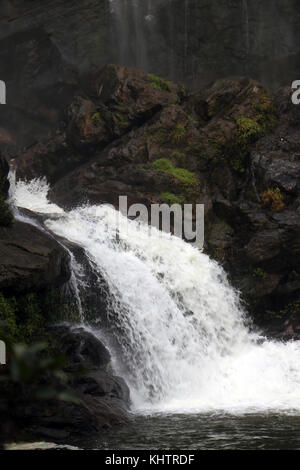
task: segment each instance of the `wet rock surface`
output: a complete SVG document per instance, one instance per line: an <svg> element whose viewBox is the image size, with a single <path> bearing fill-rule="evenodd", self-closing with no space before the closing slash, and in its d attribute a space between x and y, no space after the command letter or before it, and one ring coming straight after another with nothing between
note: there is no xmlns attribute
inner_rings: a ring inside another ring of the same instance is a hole
<svg viewBox="0 0 300 470"><path fill-rule="evenodd" d="M85 85L90 71L100 70L107 63L114 62L162 75L166 78L180 81L196 90L212 80L233 75L246 75L263 82L267 86L273 89L297 79L300 58L299 45L299 6L296 1L275 0L271 2L260 0L213 0L209 2L205 0L152 0L150 8L147 2L127 2L124 9L124 2L117 0L76 0L71 3L45 0L40 4L23 0L3 0L0 24L0 57L2 66L1 77L7 84L7 107L0 107L0 147L5 149L9 156L14 156L22 147L31 145L47 137L63 117L63 110L71 102L79 84Z"/></svg>
<svg viewBox="0 0 300 470"><path fill-rule="evenodd" d="M130 404L129 389L122 378L114 376L111 370L109 352L98 338L91 332L81 326L74 326L66 324L61 324L50 328L53 349L64 354L66 361L63 371L63 378L53 381L45 376L41 378L41 386L59 391L59 395L50 399L40 399L34 398L35 389L26 388L20 391L17 402L12 406L12 400L17 391L17 385L10 381L1 380L1 391L0 408L3 418L0 431L6 433L6 440L19 439L31 440L37 438L50 439L58 443L66 443L79 437L102 432L110 427L123 425L129 422L128 408Z"/></svg>
<svg viewBox="0 0 300 470"><path fill-rule="evenodd" d="M37 228L29 224L15 221L12 227L0 227L0 254L1 258L0 267L0 289L7 292L11 292L19 294L24 292L41 290L50 285L54 287L62 285L68 281L70 277L69 256L62 246L55 240Z"/></svg>
<svg viewBox="0 0 300 470"><path fill-rule="evenodd" d="M34 177L45 174L53 184L50 193L51 200L67 209L86 202L95 203L111 203L118 207L119 195L127 195L129 204L141 202L149 206L153 203L201 203L205 205L205 250L213 257L223 264L235 286L239 288L249 310L258 324L267 324L279 316L285 321L294 312L300 290L298 267L299 263L299 108L291 103L290 89L281 89L273 97L256 81L243 77L218 80L194 94L188 94L185 89L157 77L120 66L110 65L90 81L89 95L78 95L70 106L65 124L68 137L63 138L65 154L69 155L68 165L71 170L66 170L66 159L61 157L60 151L40 152L37 146L19 156L18 177ZM58 133L54 140L59 146L63 135Z"/></svg>

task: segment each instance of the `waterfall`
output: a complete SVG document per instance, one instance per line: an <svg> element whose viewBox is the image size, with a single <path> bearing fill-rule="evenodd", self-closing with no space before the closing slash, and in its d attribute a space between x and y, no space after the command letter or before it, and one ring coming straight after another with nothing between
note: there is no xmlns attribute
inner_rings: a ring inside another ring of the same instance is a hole
<svg viewBox="0 0 300 470"><path fill-rule="evenodd" d="M33 217L21 214L19 210L18 205L22 206L24 208L31 208L32 211L50 214L62 214L64 211L54 204L50 203L47 198L48 186L46 179L32 180L30 186L30 190L29 192L27 183L22 181L18 183L18 194L23 194L25 198L20 205L16 198L16 169L13 160L10 165L10 170L8 176L8 180L10 184L8 197L8 201L10 204L16 219L24 223L30 224L42 231L45 231L42 225L33 218ZM68 251L70 258L71 277L67 286L68 293L74 298L76 308L77 308L80 320L82 323L84 321L82 304L80 296L80 291L79 287L82 283L82 269L71 251L59 241L57 242L64 247L64 249Z"/></svg>
<svg viewBox="0 0 300 470"><path fill-rule="evenodd" d="M189 44L189 0L185 0L184 3L184 70L186 74L187 72L188 50Z"/></svg>
<svg viewBox="0 0 300 470"><path fill-rule="evenodd" d="M149 62L148 58L152 23L154 19L153 12L152 0L141 1L139 0L109 0L110 4L110 11L112 28L111 33L111 38L112 44L116 44L116 48L115 61L123 65L132 66L141 69L145 71L149 71Z"/></svg>
<svg viewBox="0 0 300 470"><path fill-rule="evenodd" d="M250 39L249 20L248 1L249 0L242 0L242 1L243 21L245 34L245 44L246 44L245 48L247 57L248 57L250 49Z"/></svg>
<svg viewBox="0 0 300 470"><path fill-rule="evenodd" d="M44 179L31 182L18 182L13 197L17 205L49 215L45 223L48 230L81 246L100 277L105 279L109 289L108 306L111 327L106 336L113 358L114 371L122 375L130 386L135 410L141 411L145 410L165 412L199 412L221 410L233 413L239 413L272 410L291 412L300 409L300 342L283 343L269 340L248 329L238 295L229 284L223 269L206 255L180 239L128 220L110 206L103 205L79 207L67 212L47 200L48 187Z"/></svg>

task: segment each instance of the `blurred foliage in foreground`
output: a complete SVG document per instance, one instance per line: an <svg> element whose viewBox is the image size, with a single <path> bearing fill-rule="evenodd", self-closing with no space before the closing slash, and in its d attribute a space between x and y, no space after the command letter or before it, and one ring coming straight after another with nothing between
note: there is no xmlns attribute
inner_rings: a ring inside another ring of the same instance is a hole
<svg viewBox="0 0 300 470"><path fill-rule="evenodd" d="M67 378L63 370L66 363L65 357L60 355L49 357L47 343L36 343L29 345L19 343L8 345L7 366L0 366L0 413L1 417L0 428L0 446L12 434L14 427L14 413L16 408L21 404L29 404L37 400L57 400L78 403L79 399L69 392L67 386Z"/></svg>

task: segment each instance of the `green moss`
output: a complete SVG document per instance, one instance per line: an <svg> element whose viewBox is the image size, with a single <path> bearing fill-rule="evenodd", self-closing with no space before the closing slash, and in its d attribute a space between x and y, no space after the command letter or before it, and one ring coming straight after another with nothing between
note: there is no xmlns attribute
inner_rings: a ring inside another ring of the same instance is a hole
<svg viewBox="0 0 300 470"><path fill-rule="evenodd" d="M180 142L184 141L186 134L187 131L185 126L181 124L178 124L171 133L170 136L170 141L175 144L182 143Z"/></svg>
<svg viewBox="0 0 300 470"><path fill-rule="evenodd" d="M194 185L198 183L198 182L197 178L195 174L183 168L179 168L174 166L172 162L169 159L165 158L161 158L152 163L155 170L164 173L171 175L181 181L182 183Z"/></svg>
<svg viewBox="0 0 300 470"><path fill-rule="evenodd" d="M180 193L175 195L176 197L180 198L181 204L183 200L192 203L196 199L199 188L199 181L196 175L188 170L174 166L170 160L166 158L162 158L155 161L152 165L155 171L163 173L169 175L177 180L181 183L181 188ZM166 195L172 193L163 193Z"/></svg>
<svg viewBox="0 0 300 470"><path fill-rule="evenodd" d="M186 201L184 196L177 195L167 192L160 194L161 199L165 202L170 205L177 204L184 205Z"/></svg>
<svg viewBox="0 0 300 470"><path fill-rule="evenodd" d="M54 289L46 293L30 293L16 297L8 297L0 292L0 339L4 339L9 344L20 342L29 344L35 341L39 341L44 340L51 344L51 340L47 330L47 325L53 323L60 321L67 321L74 322L79 320L79 313L75 305L69 302L67 297L62 296L58 289Z"/></svg>
<svg viewBox="0 0 300 470"><path fill-rule="evenodd" d="M159 159L154 162L153 163L153 167L158 171L171 174L174 167L172 163L169 159L165 158L160 158L162 159Z"/></svg>
<svg viewBox="0 0 300 470"><path fill-rule="evenodd" d="M155 88L161 91L166 92L171 92L171 82L164 79L153 74L148 74L148 76L151 80L151 85Z"/></svg>
<svg viewBox="0 0 300 470"><path fill-rule="evenodd" d="M238 172L243 173L245 170L245 162L249 149L249 145L253 143L265 134L262 128L259 123L251 119L244 117L240 117L237 121L237 125L232 137L232 139L227 148L230 157L230 161L233 169Z"/></svg>
<svg viewBox="0 0 300 470"><path fill-rule="evenodd" d="M16 321L16 302L14 298L9 300L4 297L2 293L0 293L0 339L5 339L6 342L11 343L19 340L19 334L18 327Z"/></svg>
<svg viewBox="0 0 300 470"><path fill-rule="evenodd" d="M45 337L45 318L43 314L41 302L37 294L35 293L30 293L18 299L18 307L17 305L18 318L21 328L20 333L24 342L28 343L38 338Z"/></svg>
<svg viewBox="0 0 300 470"><path fill-rule="evenodd" d="M255 113L255 118L256 122L260 125L262 129L265 134L272 130L276 125L277 123L276 110L271 98L265 91L263 91L260 98L261 98L260 102L253 105L253 109Z"/></svg>
<svg viewBox="0 0 300 470"><path fill-rule="evenodd" d="M210 141L211 146L214 150L213 163L223 162L229 162L230 166L238 173L244 173L246 168L246 161L249 151L249 146L265 134L264 130L257 121L243 116L236 120L236 127L230 140L224 144L222 144L217 141Z"/></svg>

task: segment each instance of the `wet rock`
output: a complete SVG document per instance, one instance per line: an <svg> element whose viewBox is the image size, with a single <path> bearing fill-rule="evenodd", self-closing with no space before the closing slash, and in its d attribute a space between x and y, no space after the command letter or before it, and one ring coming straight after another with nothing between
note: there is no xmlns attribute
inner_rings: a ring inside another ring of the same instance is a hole
<svg viewBox="0 0 300 470"><path fill-rule="evenodd" d="M59 350L64 353L68 360L66 371L69 374L75 373L71 380L72 386L75 390L85 395L97 396L115 398L121 400L124 406L128 406L130 402L130 396L128 387L122 378L114 376L111 370L111 357L108 350L99 338L100 332L95 327L94 330L85 327L65 325L64 324L51 327L56 343ZM83 372L78 375L75 371L82 368Z"/></svg>
<svg viewBox="0 0 300 470"><path fill-rule="evenodd" d="M273 98L256 80L240 77L217 80L195 94L183 96L179 87L155 77L121 66L109 65L100 72L93 75L85 94L78 95L69 109L65 126L67 138L62 138L66 159L60 151L60 133L57 138L58 150L40 153L33 148L28 150L32 156L20 155L20 172L22 176L40 176L41 167L53 183L50 193L51 200L67 209L83 203L110 203L118 208L119 195L127 195L129 205L135 203L151 204L165 202L169 204L205 203L205 251L222 263L230 275L232 283L240 289L249 309L259 323L268 318L268 311L280 312L300 294L297 279L290 279L292 271L297 277L300 251L299 222L300 195L299 190L299 107L291 104L291 91L283 88ZM47 165L53 159L53 165Z"/></svg>
<svg viewBox="0 0 300 470"><path fill-rule="evenodd" d="M72 365L82 365L87 367L92 370L97 370L101 369L105 370L110 361L110 355L107 349L98 338L84 327L70 327L61 325L61 326L54 327L54 332L57 338L59 348L63 353L67 355L69 363Z"/></svg>
<svg viewBox="0 0 300 470"><path fill-rule="evenodd" d="M68 281L70 276L69 255L60 244L47 234L32 225L16 221L12 227L0 227L0 289L6 292L13 293L19 293L34 292L50 286L56 287L61 285Z"/></svg>

